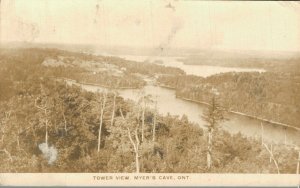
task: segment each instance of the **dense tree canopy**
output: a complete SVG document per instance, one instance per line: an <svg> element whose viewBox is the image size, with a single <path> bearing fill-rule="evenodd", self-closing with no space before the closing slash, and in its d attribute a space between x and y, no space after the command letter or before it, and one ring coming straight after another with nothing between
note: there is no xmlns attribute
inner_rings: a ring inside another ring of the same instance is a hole
<svg viewBox="0 0 300 188"><path fill-rule="evenodd" d="M263 98L270 103L277 103L283 106L280 95L271 97L270 88L275 90L279 87L292 87L284 84L278 84L285 79L272 81L272 74L235 75L231 74L219 75L205 79L194 77L184 77L180 70L171 68L163 68L158 65L137 66L137 62L129 62L116 58L107 58L49 49L31 49L15 50L0 50L0 161L0 172L127 172L204 173L208 172L253 173L277 173L276 169L273 164L269 162L269 153L258 141L246 138L239 134L233 135L221 130L214 133L212 166L208 170L206 158L208 142L206 132L197 124L190 123L186 116L179 117L169 115L163 116L157 113L157 109L152 109L149 105L145 105L146 96L142 96L140 104L125 100L116 94L112 87L106 92L105 109L102 104L104 93L100 92L88 92L75 85L69 85L66 81L54 79L60 75L68 78L85 79L79 75L91 73L86 69L75 67L50 67L42 65L46 57L57 58L62 55L86 61L98 61L99 66L104 66L102 60L127 69L120 79L129 78L133 80L115 87L141 83L135 73L146 75L153 75L156 71L160 74L176 74L180 75L176 81L169 77L160 78L160 82L177 88L178 95L198 100L205 99L207 89L213 86L219 91L224 88L225 92L220 92L220 100L224 105L224 95L231 101L236 94L246 101L259 101ZM282 173L295 173L298 153L292 148L273 144L273 154ZM113 77L107 74L100 74L100 84L109 84L104 82ZM279 94L283 96L288 95L295 103L297 90L293 90L292 94L284 92ZM188 85L187 81L182 79L192 79L197 85ZM98 149L99 129L100 123L102 127L100 134L100 149ZM231 108L238 109L240 104L237 100ZM287 101L286 105L294 106L292 101ZM241 109L251 110L250 106ZM232 93L225 91L230 89ZM155 131L155 140L153 137Z"/></svg>
<svg viewBox="0 0 300 188"><path fill-rule="evenodd" d="M219 93L220 103L229 110L240 112L257 117L288 124L295 126L299 126L300 93L300 75L297 73L275 73L271 72L261 73L256 72L252 73L248 72L243 72L239 73L225 73L211 76L206 78L191 76L183 76L179 77L175 76L162 76L157 80L163 85L176 88L176 94L178 97L190 99L197 101L209 102L212 89L216 89Z"/></svg>

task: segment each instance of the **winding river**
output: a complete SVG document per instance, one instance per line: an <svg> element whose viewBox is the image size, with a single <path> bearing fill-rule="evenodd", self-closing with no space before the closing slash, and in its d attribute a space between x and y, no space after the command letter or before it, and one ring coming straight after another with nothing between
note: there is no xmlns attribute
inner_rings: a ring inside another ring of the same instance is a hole
<svg viewBox="0 0 300 188"><path fill-rule="evenodd" d="M226 117L229 119L221 124L222 128L232 134L239 133L245 136L254 138L261 139L262 132L265 140L270 142L279 143L295 144L298 145L300 144L300 131L297 131L291 128L287 128L269 123L263 122L259 120L244 116L228 113ZM164 88L158 86L149 85L143 88L143 90L146 94L150 94L157 99L158 110L160 114L167 115L167 114L174 115L178 115L180 117L185 114L191 122L196 123L203 128L204 122L201 117L201 115L206 107L205 105L200 104L193 102L184 100L176 97L175 90ZM139 97L140 89L123 89L118 91L120 96L126 99L137 101ZM93 85L82 85L82 87L88 91L96 92L96 91L104 89L100 87ZM261 122L263 125L263 131L262 131Z"/></svg>
<svg viewBox="0 0 300 188"><path fill-rule="evenodd" d="M261 139L262 133L265 141L279 143L285 143L293 145L300 145L300 132L292 128L285 127L278 125L261 121L250 117L229 113L228 112L227 117L229 120L222 123L220 127L232 134L240 133L245 136L257 139ZM151 95L157 99L158 110L160 114L164 114L176 115L180 117L185 114L191 122L193 122L203 127L204 123L201 117L201 115L206 107L205 105L200 104L175 97L175 90L152 85L148 85L143 88L145 94ZM162 59L164 65L181 68L189 74L192 74L205 77L222 72L230 72L234 71L239 72L256 71L263 72L263 70L236 68L228 68L212 66L207 66L185 65L177 61L176 58L168 57ZM138 101L140 90L138 89L123 89L118 91L123 98ZM89 91L95 92L104 88L93 85L80 84L83 88ZM145 60L145 56L133 56L130 60L141 61Z"/></svg>

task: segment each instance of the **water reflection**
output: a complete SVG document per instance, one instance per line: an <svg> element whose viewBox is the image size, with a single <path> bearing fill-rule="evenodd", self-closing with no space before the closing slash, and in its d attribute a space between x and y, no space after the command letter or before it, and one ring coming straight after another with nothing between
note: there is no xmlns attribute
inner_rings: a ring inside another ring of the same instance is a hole
<svg viewBox="0 0 300 188"><path fill-rule="evenodd" d="M133 56L127 55L125 56L119 56L125 59L140 62L146 62L153 63L158 60L162 61L162 65L179 68L185 71L186 73L187 74L199 76L203 77L207 77L216 74L220 73L233 72L265 72L265 70L261 69L245 68L225 67L218 66L198 65L187 65L177 60L183 57L157 57L137 56Z"/></svg>
<svg viewBox="0 0 300 188"><path fill-rule="evenodd" d="M185 114L191 122L194 122L203 128L204 122L201 117L201 115L206 106L182 99L176 98L175 91L171 89L168 89L156 86L149 85L143 88L145 95L151 95L157 99L158 110L160 114L167 115L167 114L181 116ZM156 60L162 60L162 65L180 68L189 74L205 77L224 72L249 72L253 71L264 72L264 70L260 69L230 68L226 67L210 66L186 65L176 60L181 57L153 57L149 58L146 56L119 56L129 60L152 63ZM222 122L222 128L232 134L239 133L245 136L260 139L262 134L261 121L255 119L234 114L227 114L228 121ZM290 128L285 128L268 123L263 123L264 130L263 132L265 141L277 143L286 141L289 144L300 144L300 132ZM124 89L119 91L120 96L126 99L137 101L141 91L138 89ZM103 89L101 87L90 85L82 85L83 88L89 91L96 92Z"/></svg>
<svg viewBox="0 0 300 188"><path fill-rule="evenodd" d="M185 114L191 122L196 123L203 128L204 122L201 117L201 115L206 106L178 98L176 98L175 91L171 89L162 88L157 86L147 86L142 89L146 95L152 95L153 97L157 97L157 105L159 113L165 115L169 114L172 115L177 115L181 116ZM260 139L262 134L261 127L261 121L247 117L242 116L233 114L227 114L228 121L223 122L221 125L223 129L233 134L241 132L240 133L245 136ZM271 141L275 143L284 142L286 137L287 144L300 144L300 132L289 128L285 128L268 123L263 123L264 129L264 139L267 141ZM129 99L135 101L137 101L140 95L140 90L136 89L127 89L123 90L118 90L119 94L125 99ZM99 90L99 87L90 85L84 85L83 88L89 91L95 92Z"/></svg>

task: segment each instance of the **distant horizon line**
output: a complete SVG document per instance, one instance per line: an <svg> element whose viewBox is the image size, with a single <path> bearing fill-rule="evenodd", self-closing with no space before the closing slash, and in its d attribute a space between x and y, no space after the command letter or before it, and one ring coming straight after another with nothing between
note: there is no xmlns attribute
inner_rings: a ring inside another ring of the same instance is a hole
<svg viewBox="0 0 300 188"><path fill-rule="evenodd" d="M137 46L115 45L107 45L88 43L69 43L47 42L31 42L23 41L25 42L19 41L0 41L0 47L3 45L17 45L24 46L28 45L29 46L42 45L57 46L55 47L62 46L71 47L80 46L101 48L107 50L113 50L113 48L118 48L118 49L122 48L130 50L150 50L155 51L160 49L160 47L159 46L155 47ZM206 48L202 47L203 48L187 47L178 47L174 46L176 47L168 47L163 49L163 50L170 51L174 50L193 51L210 51L231 52L249 52L270 53L300 53L300 49L298 50L281 50L259 49L238 49L220 48L216 48L210 47Z"/></svg>

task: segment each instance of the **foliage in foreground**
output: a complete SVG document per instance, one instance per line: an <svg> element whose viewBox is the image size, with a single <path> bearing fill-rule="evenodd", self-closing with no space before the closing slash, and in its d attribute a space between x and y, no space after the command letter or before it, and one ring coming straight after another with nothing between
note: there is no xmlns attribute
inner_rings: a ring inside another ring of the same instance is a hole
<svg viewBox="0 0 300 188"><path fill-rule="evenodd" d="M210 169L207 168L207 130L190 123L186 117L163 116L157 115L155 110L147 106L142 113L140 104L135 104L129 101L124 101L121 97L117 97L114 104L114 94L109 92L107 96L105 109L101 119L101 111L104 93L93 93L87 92L78 87L72 87L49 78L53 73L50 68L39 66L45 56L29 53L22 54L12 53L7 55L1 60L0 73L0 172L136 172L138 167L139 172L202 173L278 173L272 161L268 152L258 141L245 138L239 134L231 135L221 130L214 132L214 139L212 147L212 165ZM281 173L295 173L297 162L297 151L280 145L273 145L273 153ZM100 147L98 152L99 124L103 117ZM133 71L144 71L142 67L132 66ZM159 69L156 65L153 69ZM48 56L50 52L45 52ZM153 136L155 131L155 140Z"/></svg>
<svg viewBox="0 0 300 188"><path fill-rule="evenodd" d="M138 106L119 97L117 99L117 108L122 110L126 123L117 109L115 113L115 121L111 126L112 105L113 95L108 93L107 107L105 112L100 152L97 152L97 139L99 123L99 105L98 100L101 95L83 91L79 88L67 86L63 83L46 80L31 80L30 84L24 83L25 92L17 91L17 95L6 101L1 101L1 149L7 152L0 152L0 166L1 172L135 172L135 157L134 149L128 136L128 127L133 139L135 135L135 127L142 122L137 115ZM152 140L154 111L147 108L145 116L145 139L140 144L139 151L140 172L196 172L203 173L207 172L254 173L276 173L275 165L269 162L269 154L258 141L247 139L239 135L231 135L223 131L219 131L214 134L213 158L213 165L211 169L207 169L206 161L207 145L206 132L197 125L189 123L186 117L157 116L156 139ZM274 154L278 162L281 173L295 173L297 161L297 152L281 146L273 146ZM59 151L56 161L50 164L39 149L40 144L45 142L45 127L43 123L44 118L48 119L48 139L49 145L54 147ZM49 106L49 114L43 115L35 105L35 98L47 98ZM137 127L139 140L141 140L141 128ZM65 128L65 119L67 123L67 132ZM43 93L40 85L43 85Z"/></svg>

